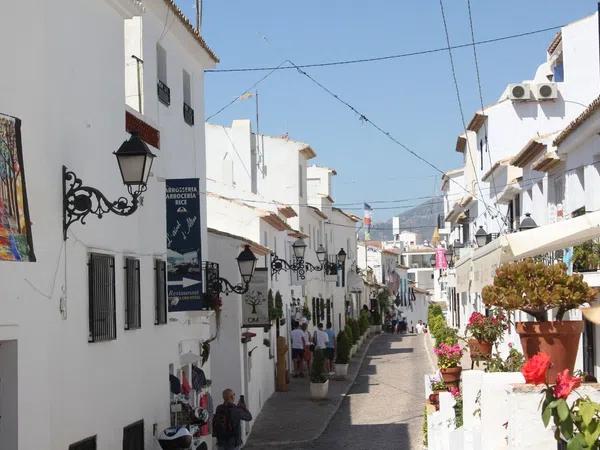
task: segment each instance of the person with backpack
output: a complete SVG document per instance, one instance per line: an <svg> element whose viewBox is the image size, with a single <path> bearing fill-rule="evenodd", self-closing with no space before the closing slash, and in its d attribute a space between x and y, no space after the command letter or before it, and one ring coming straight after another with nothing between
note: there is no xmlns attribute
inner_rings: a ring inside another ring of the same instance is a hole
<svg viewBox="0 0 600 450"><path fill-rule="evenodd" d="M217 449L222 450L235 450L240 449L242 444L241 421L248 421L252 420L252 415L247 409L242 396L236 406L235 401L235 392L231 389L225 389L223 392L223 404L217 406L212 422L213 436L217 438Z"/></svg>

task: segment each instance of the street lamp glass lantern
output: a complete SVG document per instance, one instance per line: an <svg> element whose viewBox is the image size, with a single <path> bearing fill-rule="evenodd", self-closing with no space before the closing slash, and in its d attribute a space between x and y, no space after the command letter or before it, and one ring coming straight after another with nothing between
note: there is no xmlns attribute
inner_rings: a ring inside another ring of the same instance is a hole
<svg viewBox="0 0 600 450"><path fill-rule="evenodd" d="M257 258L251 250L249 245L245 245L244 250L238 255L237 260L240 274L244 283L249 284L253 276L256 264Z"/></svg>
<svg viewBox="0 0 600 450"><path fill-rule="evenodd" d="M342 265L345 263L346 257L347 256L346 253L343 248L341 248L337 255L337 260L340 265Z"/></svg>
<svg viewBox="0 0 600 450"><path fill-rule="evenodd" d="M323 264L325 260L326 253L327 253L325 249L321 243L316 251L317 257L317 258L320 264Z"/></svg>
<svg viewBox="0 0 600 450"><path fill-rule="evenodd" d="M475 234L475 239L478 247L482 247L482 246L486 245L488 236L486 231L483 228L483 226L480 226L478 230Z"/></svg>
<svg viewBox="0 0 600 450"><path fill-rule="evenodd" d="M530 213L526 213L524 218L521 222L519 227L519 231L525 231L531 229L538 227L537 226L536 222L531 218L531 214Z"/></svg>
<svg viewBox="0 0 600 450"><path fill-rule="evenodd" d="M452 266L453 262L454 251L452 247L448 247L445 251L445 257L447 262L449 266Z"/></svg>
<svg viewBox="0 0 600 450"><path fill-rule="evenodd" d="M430 257L430 265L431 267L435 267L436 263L436 256L437 255L433 254Z"/></svg>
<svg viewBox="0 0 600 450"><path fill-rule="evenodd" d="M136 132L133 132L129 140L125 141L114 154L117 158L123 182L126 186L139 186L146 187L147 182L155 155L150 150Z"/></svg>
<svg viewBox="0 0 600 450"><path fill-rule="evenodd" d="M307 245L303 239L302 238L298 238L292 245L294 255L296 259L304 259L305 252Z"/></svg>

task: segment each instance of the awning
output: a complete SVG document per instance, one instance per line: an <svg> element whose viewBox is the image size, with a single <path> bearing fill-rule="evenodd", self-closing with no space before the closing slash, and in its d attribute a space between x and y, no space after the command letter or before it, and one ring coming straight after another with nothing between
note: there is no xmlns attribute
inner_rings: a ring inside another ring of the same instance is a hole
<svg viewBox="0 0 600 450"><path fill-rule="evenodd" d="M600 237L600 210L574 218L538 227L534 229L512 234L505 236L508 240L511 254L513 260L534 256L580 244L589 240Z"/></svg>
<svg viewBox="0 0 600 450"><path fill-rule="evenodd" d="M483 286L491 284L496 270L503 263L539 255L577 245L592 239L600 237L600 210L575 218L537 227L533 229L501 236L485 246L475 250L472 259L475 270L473 290L478 293ZM463 283L457 267L458 284Z"/></svg>

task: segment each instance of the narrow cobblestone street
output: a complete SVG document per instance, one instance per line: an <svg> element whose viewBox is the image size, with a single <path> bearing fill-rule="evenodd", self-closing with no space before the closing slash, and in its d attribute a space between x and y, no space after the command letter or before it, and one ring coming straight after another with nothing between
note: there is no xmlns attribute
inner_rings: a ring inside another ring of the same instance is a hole
<svg viewBox="0 0 600 450"><path fill-rule="evenodd" d="M421 432L424 403L422 391L423 375L431 369L430 364L425 348L423 335L394 335L384 334L374 339L362 364L356 380L323 434L311 444L281 446L277 448L294 449L344 449L349 450L386 449L405 450L421 448L422 436ZM289 439L302 439L302 418L298 417L297 436L288 436Z"/></svg>

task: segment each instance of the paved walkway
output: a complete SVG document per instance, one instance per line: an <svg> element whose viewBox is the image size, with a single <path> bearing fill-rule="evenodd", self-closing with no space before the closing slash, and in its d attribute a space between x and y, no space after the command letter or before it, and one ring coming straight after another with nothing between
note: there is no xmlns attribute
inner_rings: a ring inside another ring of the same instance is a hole
<svg viewBox="0 0 600 450"><path fill-rule="evenodd" d="M344 389L341 382L330 381L330 401L316 403L308 400L308 382L294 380L293 397L286 399L281 396L290 394L278 393L278 397L272 404L270 399L259 417L245 449L257 449L275 445L278 449L336 449L353 450L384 449L405 450L420 449L422 440L421 432L424 403L423 392L423 375L431 371L430 359L427 353L423 336L383 334L373 340L359 369L356 378L347 395L337 398ZM324 432L318 432L315 422L325 428ZM304 395L298 393L303 389Z"/></svg>

